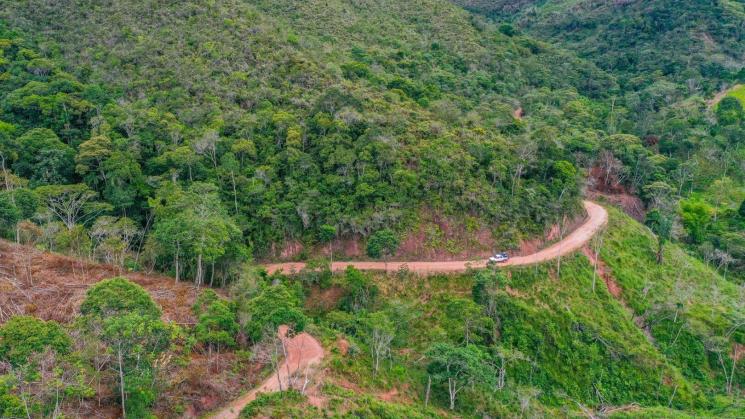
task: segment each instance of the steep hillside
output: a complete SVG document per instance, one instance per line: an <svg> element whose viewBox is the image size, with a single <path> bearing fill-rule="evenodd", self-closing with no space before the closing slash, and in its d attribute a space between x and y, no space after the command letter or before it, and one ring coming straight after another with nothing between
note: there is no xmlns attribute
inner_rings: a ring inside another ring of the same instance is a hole
<svg viewBox="0 0 745 419"><path fill-rule="evenodd" d="M728 0L718 1L669 1L619 1L615 2L581 1L508 1L460 0L456 3L499 19L506 19L537 36L548 38L577 52L618 77L624 88L633 88L653 82L655 78L662 76L681 83L686 82L691 93L701 91L709 93L718 89L720 84L736 78L745 64L745 50L743 46L743 21L745 9L741 2Z"/></svg>
<svg viewBox="0 0 745 419"><path fill-rule="evenodd" d="M265 377L283 377L277 369L293 360L277 328L314 343L318 370L298 369L291 382L271 384L288 392L256 397L241 416L478 417L744 417L745 383L745 120L741 89L723 90L743 79L743 2L732 0L588 1L306 0L26 0L0 2L0 240L0 257L0 417L197 417L218 409ZM630 204L642 225L612 207L606 229L574 254L558 250L535 266L509 266L421 277L400 265L388 273L332 272L333 261L360 257L359 267L390 267L393 256L426 255L434 268L503 249L515 256L523 244L554 240L571 230L586 196ZM262 268L280 260L304 267L291 275Z"/></svg>
<svg viewBox="0 0 745 419"><path fill-rule="evenodd" d="M570 417L581 413L625 417L736 417L745 411L741 401L743 381L742 345L745 338L741 326L745 313L739 289L674 245L666 245L666 261L658 266L655 257L656 245L648 230L612 207L609 228L584 250L594 260L598 254L598 270L582 253L536 267L476 272L466 275L422 278L404 272L386 277L366 275L352 269L310 292L306 305L318 324L312 331L331 349L322 387L301 395L279 396L256 400L245 412L279 415L354 412L395 412L404 404L414 406L425 401L429 392L429 405L449 411L447 375L438 369L438 352L444 344L468 349L468 355L452 353L454 366L459 356L475 357L486 376L463 367L461 379L472 383L455 397L454 415L464 417L531 415ZM375 361L381 334L390 336L377 371ZM294 278L305 282L314 279L309 270ZM347 392L345 403L338 400L341 392ZM378 405L391 402L398 403L387 407Z"/></svg>
<svg viewBox="0 0 745 419"><path fill-rule="evenodd" d="M626 194L630 192L642 198L647 211L657 209L653 216L664 215L657 227L673 224L680 218L686 231L681 234L672 234L672 230L665 228L663 240L677 239L699 255L701 259L716 264L726 273L731 269L740 280L745 270L745 236L742 227L742 218L735 215L745 199L745 171L741 163L745 157L743 107L736 99L745 64L743 3L734 1L558 1L455 1L468 8L496 19L503 33L536 37L572 51L593 62L618 81L619 89L610 93L611 108L605 129L607 133L619 132L633 134L642 140L635 143L648 151L629 157L629 142L619 148L611 147L610 154L600 150L594 171L595 185L600 191ZM701 231L692 234L690 212L694 207L702 212ZM658 168L648 171L648 163Z"/></svg>
<svg viewBox="0 0 745 419"><path fill-rule="evenodd" d="M68 158L52 179L34 179L28 164L10 155L12 174L31 179L30 185L84 183L109 205L106 214L132 219L143 231L151 227L157 232L148 238L151 261L164 270L184 269L184 275L199 276L197 257L175 263L177 248L194 248L194 242L170 243L175 226L161 223L166 214L180 213L191 199L177 200L182 193L220 198L195 212L220 214L214 222L227 220L216 243L232 242L241 233L246 249L217 249L209 259L221 280L230 276L229 259L248 252L261 257L308 256L284 250L298 243L308 246L333 240L363 240L379 230L391 229L398 234L422 223L424 231L435 223L421 218L434 212L457 224L453 229L490 232L496 247L508 248L579 209L580 169L587 159L575 157L585 131L592 137L606 109L587 98L604 97L616 82L590 63L532 38L513 38L445 1L411 2L247 2L235 0L143 3L124 0L101 2L80 1L66 2L29 1L2 4L0 14L6 22L5 65L12 82L3 86L9 94L1 119L12 125L11 146L30 128L49 128L72 148L62 150ZM80 84L79 91L65 91L83 103L72 131L49 121L68 118L61 107L50 107L47 120L32 119L35 96L47 98L57 92L51 87L61 75ZM32 64L45 64L38 72Z"/></svg>

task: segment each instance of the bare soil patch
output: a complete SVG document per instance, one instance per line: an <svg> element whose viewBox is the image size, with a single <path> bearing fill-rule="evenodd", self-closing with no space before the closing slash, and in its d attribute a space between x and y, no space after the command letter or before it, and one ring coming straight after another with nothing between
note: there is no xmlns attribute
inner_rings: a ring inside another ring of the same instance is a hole
<svg viewBox="0 0 745 419"><path fill-rule="evenodd" d="M518 108L514 110L512 116L517 120L522 120L522 119L524 116L524 111L522 107L518 107Z"/></svg>
<svg viewBox="0 0 745 419"><path fill-rule="evenodd" d="M315 368L324 359L324 351L320 343L310 335L304 332L292 337L287 336L288 330L287 326L280 326L278 334L284 345L287 355L277 369L275 373L270 376L260 385L231 403L211 417L215 419L237 419L242 409L252 401L261 393L280 391L287 386L288 378L297 373L303 374L307 370Z"/></svg>
<svg viewBox="0 0 745 419"><path fill-rule="evenodd" d="M123 271L118 267L93 263L57 254L41 251L29 246L20 245L0 240L0 322L4 322L9 316L23 314L31 315L47 320L53 320L64 323L68 322L74 318L89 286L104 279L120 276L127 278L144 287L163 310L164 319L178 323L187 324L195 322L190 309L198 291L187 282L174 283L174 279L162 275Z"/></svg>
<svg viewBox="0 0 745 419"><path fill-rule="evenodd" d="M346 291L341 287L337 286L333 286L322 290L320 287L311 287L310 292L305 301L305 308L312 310L329 311L336 307L341 299L345 295Z"/></svg>

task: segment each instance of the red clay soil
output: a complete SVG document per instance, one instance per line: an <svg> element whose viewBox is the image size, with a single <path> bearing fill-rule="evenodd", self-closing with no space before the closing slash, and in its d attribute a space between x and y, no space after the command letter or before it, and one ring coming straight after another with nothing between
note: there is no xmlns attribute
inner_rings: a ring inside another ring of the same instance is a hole
<svg viewBox="0 0 745 419"><path fill-rule="evenodd" d="M225 408L214 415L212 419L234 419L238 418L242 409L257 397L260 393L275 392L285 387L289 377L298 372L303 372L307 368L312 367L320 363L324 356L324 350L318 341L310 335L303 332L291 338L287 338L288 327L283 325L279 329L278 333L285 345L288 355L278 368L279 374L275 373L266 379L262 384L231 403Z"/></svg>
<svg viewBox="0 0 745 419"><path fill-rule="evenodd" d="M349 347L349 343L346 339L342 338L339 338L336 343L337 344L337 348L340 354L344 356L348 355Z"/></svg>
<svg viewBox="0 0 745 419"><path fill-rule="evenodd" d="M522 120L522 119L524 116L524 111L522 107L518 107L518 108L514 110L512 115L514 119L518 120Z"/></svg>
<svg viewBox="0 0 745 419"><path fill-rule="evenodd" d="M515 266L535 264L550 260L576 251L586 244L607 222L607 211L601 206L589 201L584 201L584 206L588 215L587 221L569 234L562 240L544 249L528 255L513 257L507 262L499 266ZM349 265L362 270L373 270L391 272L397 272L402 269L407 269L412 272L426 274L456 272L464 272L470 268L486 268L487 259L472 261L463 260L457 261L402 261L380 262L334 262L330 268L334 271L344 271ZM305 263L286 263L270 264L265 266L270 274L280 270L288 273L297 272L305 268Z"/></svg>
<svg viewBox="0 0 745 419"><path fill-rule="evenodd" d="M627 214L638 221L643 220L645 214L644 205L640 198L634 194L631 190L620 182L615 174L610 176L608 180L608 184L605 183L605 178L600 167L596 166L589 170L589 187L586 196L592 200L597 200L601 197L608 202L621 208Z"/></svg>
<svg viewBox="0 0 745 419"><path fill-rule="evenodd" d="M595 268L597 275L603 279L609 292L615 299L620 300L623 304L622 297L622 289L614 279L606 265L596 257L595 253L588 247L584 246L582 249L583 254L588 258Z"/></svg>
<svg viewBox="0 0 745 419"><path fill-rule="evenodd" d="M745 358L745 345L735 342L733 345L731 357L734 361L736 363L740 361L741 359Z"/></svg>
<svg viewBox="0 0 745 419"><path fill-rule="evenodd" d="M326 312L334 309L346 293L346 290L342 287L336 285L325 289L322 289L318 287L312 287L305 301L305 308L312 311L317 311Z"/></svg>
<svg viewBox="0 0 745 419"><path fill-rule="evenodd" d="M20 245L0 240L0 324L15 314L33 315L46 320L55 320L59 322L68 322L74 318L89 286L103 279L119 276L125 277L144 287L163 310L163 319L181 323L193 323L194 319L190 310L198 291L189 282L174 283L174 279L165 276L141 273L123 272L118 267L92 263L57 254L40 251L32 247Z"/></svg>

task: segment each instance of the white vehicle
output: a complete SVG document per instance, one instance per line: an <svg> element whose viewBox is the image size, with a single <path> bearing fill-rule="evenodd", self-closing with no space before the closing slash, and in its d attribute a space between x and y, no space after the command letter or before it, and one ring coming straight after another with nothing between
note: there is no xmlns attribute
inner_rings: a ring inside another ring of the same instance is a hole
<svg viewBox="0 0 745 419"><path fill-rule="evenodd" d="M504 253L498 253L488 259L489 264L501 263L505 262L509 260L509 257L507 253L503 252Z"/></svg>

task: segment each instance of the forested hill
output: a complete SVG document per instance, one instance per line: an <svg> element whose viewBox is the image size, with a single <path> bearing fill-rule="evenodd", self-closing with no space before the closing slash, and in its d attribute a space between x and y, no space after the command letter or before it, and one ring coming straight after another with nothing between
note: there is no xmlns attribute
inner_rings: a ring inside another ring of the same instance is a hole
<svg viewBox="0 0 745 419"><path fill-rule="evenodd" d="M687 85L690 90L710 93L743 74L739 72L745 62L745 6L741 1L726 0L716 1L683 0L629 1L571 1L563 0L541 1L455 0L458 4L500 20L512 22L515 26L543 39L551 40L576 52L617 76L625 89L637 89L662 76Z"/></svg>
<svg viewBox="0 0 745 419"><path fill-rule="evenodd" d="M726 216L742 202L744 116L740 102L728 98L714 110L704 101L723 83L735 82L742 67L736 2L692 2L673 6L664 1L614 4L549 2L518 9L511 24L490 21L444 0L363 2L329 1L170 1L136 2L132 0L51 2L32 0L2 4L2 170L8 213L4 236L42 236L46 248L77 254L96 254L98 244L115 238L138 262L181 277L231 279L238 264L247 258L308 257L347 239L357 248L374 236L371 257L393 252L409 232L426 246L453 255L488 236L487 247L510 249L577 211L584 172L592 172L590 186L604 191L627 191L640 197L648 208L664 203L666 220L674 221L681 199L695 200L690 208L713 214L702 228L688 226L687 239L704 258L713 255L742 270L745 265L743 238L733 232L740 221ZM81 197L85 211L59 216L53 206ZM439 228L445 224L471 238L470 242L458 241ZM699 34L715 43L715 50L696 47ZM284 252L299 245L306 251Z"/></svg>
<svg viewBox="0 0 745 419"><path fill-rule="evenodd" d="M529 37L511 37L446 1L411 2L277 1L244 2L235 0L150 2L120 1L5 2L0 9L4 22L3 122L11 125L8 150L19 150L21 136L33 136L37 144L54 144L65 158L51 162L46 155L23 152L6 159L20 187L48 189L48 184L75 185L107 208L99 213L149 232L144 250L160 269L174 271L179 255L202 255L221 277L230 268L228 254L276 255L271 251L294 239L310 245L339 236L362 239L378 231L391 229L399 236L418 221L420 210L433 210L491 230L500 246L508 247L579 208L580 167L587 164L590 146L582 138L597 138L607 109L587 98L605 98L616 86L614 79L587 62ZM179 261L185 276L199 272L200 258ZM214 233L206 249L194 244L202 235L193 231ZM225 244L242 235L247 249L229 249ZM67 228L88 229L95 221L71 220ZM49 240L55 250L73 251L69 241ZM525 119L513 116L521 106L528 113ZM44 176L32 167L47 167Z"/></svg>
<svg viewBox="0 0 745 419"><path fill-rule="evenodd" d="M249 389L287 354L276 329L282 324L317 337L326 354L317 377L307 369L292 386L302 390L260 396L242 411L242 417L743 417L745 375L745 85L713 95L743 80L743 2L731 0L590 1L298 0L21 0L0 2L0 238L19 244L0 243L0 334L0 417L203 417ZM527 268L499 265L458 275L419 276L404 267L394 273L330 270L342 258L413 260L421 254L440 261L471 251L463 261L502 249L511 253L563 235L581 215L581 199L597 200L608 209L608 224L578 252ZM281 258L305 261L300 272L267 272L266 265ZM134 271L157 272L172 279L134 275ZM97 282L115 271L124 277Z"/></svg>
<svg viewBox="0 0 745 419"><path fill-rule="evenodd" d="M718 216L724 212L734 215L739 206L745 215L745 166L742 89L736 86L745 80L745 14L742 2L734 1L562 1L504 1L456 0L458 4L493 19L503 33L530 35L549 42L556 47L565 48L594 63L614 77L620 88L609 93L613 105L606 130L632 134L640 138L657 168L666 167L641 182L633 180L645 164L618 149L612 150L613 157L620 158L626 168L621 170L622 181L645 200L646 210L652 210L648 225L659 227L663 237L677 237L688 244L702 259L719 264L722 269L734 264L741 273L745 258L745 239L741 222L729 217L724 221ZM601 154L599 165L613 171L610 166L617 166L610 154ZM693 222L697 218L701 221L697 232L691 234ZM651 220L661 213L667 213L662 222ZM686 228L684 234L673 227L679 222ZM691 211L698 213L702 218L691 217Z"/></svg>

